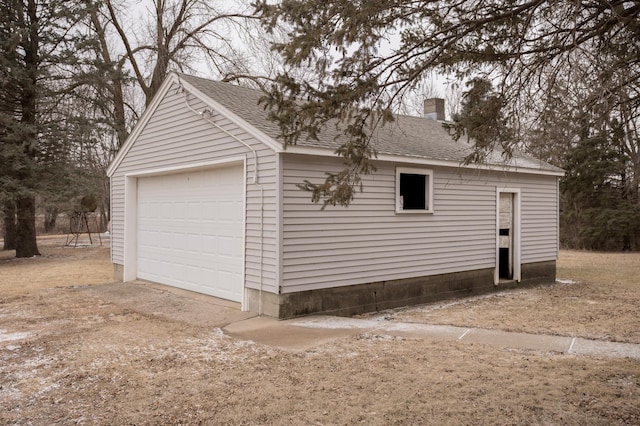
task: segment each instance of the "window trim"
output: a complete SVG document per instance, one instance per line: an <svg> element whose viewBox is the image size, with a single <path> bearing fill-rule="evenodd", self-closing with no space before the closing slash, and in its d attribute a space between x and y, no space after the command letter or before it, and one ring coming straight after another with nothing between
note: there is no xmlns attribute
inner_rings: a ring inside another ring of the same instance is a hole
<svg viewBox="0 0 640 426"><path fill-rule="evenodd" d="M395 212L399 214L434 214L433 203L433 170L429 169L405 167L396 167L395 180ZM405 210L401 208L400 195L400 174L414 174L423 175L428 178L425 187L425 200L428 204L426 209L413 209Z"/></svg>

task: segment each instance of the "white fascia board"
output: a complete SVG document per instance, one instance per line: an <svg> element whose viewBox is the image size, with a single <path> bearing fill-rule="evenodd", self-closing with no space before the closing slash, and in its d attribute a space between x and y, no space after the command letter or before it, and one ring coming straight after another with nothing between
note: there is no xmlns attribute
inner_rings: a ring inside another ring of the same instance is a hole
<svg viewBox="0 0 640 426"><path fill-rule="evenodd" d="M210 97L204 94L186 81L179 79L179 76L176 76L180 84L193 95L212 109L212 111L219 113L232 122L237 125L256 139L261 142L276 153L283 151L282 144L259 130L220 104Z"/></svg>
<svg viewBox="0 0 640 426"><path fill-rule="evenodd" d="M172 73L163 83L160 87L149 105L146 109L123 145L107 169L107 176L110 177L114 174L116 170L143 130L171 86L177 80L177 76Z"/></svg>
<svg viewBox="0 0 640 426"><path fill-rule="evenodd" d="M397 163L404 163L429 166L434 166L480 170L531 174L540 175L563 177L565 172L513 166L501 166L477 163L464 165L456 161L429 159L421 157L389 154L380 154L371 160L383 161ZM333 149L326 148L288 145L283 152L286 153L306 155L312 155L339 158Z"/></svg>

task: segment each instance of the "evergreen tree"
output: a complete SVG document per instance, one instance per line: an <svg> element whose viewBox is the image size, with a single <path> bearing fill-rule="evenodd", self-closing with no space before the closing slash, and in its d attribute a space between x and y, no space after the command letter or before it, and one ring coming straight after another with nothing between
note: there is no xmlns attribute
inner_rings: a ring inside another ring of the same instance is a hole
<svg viewBox="0 0 640 426"><path fill-rule="evenodd" d="M602 75L593 72L593 64L580 63L571 68L545 77L556 81L555 90L536 94L530 104L536 118L523 136L532 154L567 170L567 174L561 182L561 214L560 219L561 241L564 246L573 248L626 249L640 249L638 225L640 221L640 141L638 131L638 106L629 101L635 89L633 85L621 86L614 92L602 91L597 98L585 99L582 94L603 86ZM598 60L607 63L605 51Z"/></svg>
<svg viewBox="0 0 640 426"><path fill-rule="evenodd" d="M36 243L35 222L35 203L34 182L37 141L36 119L37 115L37 86L40 42L37 6L33 0L27 2L7 0L0 4L4 19L1 24L3 37L0 47L3 59L2 70L3 87L8 89L2 93L2 123L6 130L3 135L2 148L3 193L16 207L16 235L15 245L17 257L30 257L39 254Z"/></svg>
<svg viewBox="0 0 640 426"><path fill-rule="evenodd" d="M514 136L508 125L503 113L504 101L501 96L494 91L492 83L487 78L475 78L467 83L469 89L463 93L460 112L453 114L451 123L445 123L445 127L456 140L465 137L467 142L476 147L466 160L467 163L474 162L482 162L487 154L497 144L502 148L506 155L510 155L513 145Z"/></svg>
<svg viewBox="0 0 640 426"><path fill-rule="evenodd" d="M16 246L16 220L15 203L12 199L8 199L2 203L3 229L3 250L15 250Z"/></svg>
<svg viewBox="0 0 640 426"><path fill-rule="evenodd" d="M626 195L625 172L628 166L628 159L612 139L612 135L603 132L596 136L584 138L569 151L565 165L566 173L560 184L563 196L561 219L561 238L564 246L600 250L623 250L638 249L640 233L640 217L637 206Z"/></svg>
<svg viewBox="0 0 640 426"><path fill-rule="evenodd" d="M0 94L0 125L3 129L0 150L1 197L8 203L15 203L15 248L17 257L31 257L39 254L36 241L35 216L40 173L42 169L41 156L47 141L43 138L48 125L43 119L49 111L55 111L58 97L68 90L67 83L69 76L77 62L78 54L83 37L74 28L84 15L84 5L80 2L24 0L0 0L0 9L3 19L0 23L0 78L3 90Z"/></svg>

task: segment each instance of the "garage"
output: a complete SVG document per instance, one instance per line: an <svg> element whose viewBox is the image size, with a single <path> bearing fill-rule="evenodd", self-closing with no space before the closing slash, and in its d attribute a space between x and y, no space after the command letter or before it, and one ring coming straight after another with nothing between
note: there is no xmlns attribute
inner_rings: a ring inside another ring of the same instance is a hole
<svg viewBox="0 0 640 426"><path fill-rule="evenodd" d="M241 309L279 318L318 313L346 315L410 303L422 303L450 295L452 275L460 288L494 292L496 284L516 287L520 281L535 283L555 280L558 245L558 180L564 171L543 162L519 154L505 161L497 152L486 165L461 165L466 154L436 120L397 116L393 126L375 134L377 174L366 177L365 188L349 208L313 205L310 194L299 189L304 182L321 183L326 173L340 173L344 166L334 150L339 142L331 132L321 132L312 140L301 138L295 146L283 145L281 131L261 104L262 91L182 74L168 76L107 170L111 185L111 255L115 278L124 282L142 278L241 302ZM420 178L408 185L418 192L414 209L397 214L402 193L402 170L416 169ZM511 201L510 226L502 226L497 206L503 192ZM508 246L506 262L500 262L500 242L506 238ZM500 280L500 264L506 264L505 280ZM382 281L385 285L383 294L376 290ZM421 295L407 299L407 292Z"/></svg>
<svg viewBox="0 0 640 426"><path fill-rule="evenodd" d="M238 302L242 302L243 288L244 183L243 165L237 165L139 178L137 182L137 277L143 279L202 293Z"/></svg>

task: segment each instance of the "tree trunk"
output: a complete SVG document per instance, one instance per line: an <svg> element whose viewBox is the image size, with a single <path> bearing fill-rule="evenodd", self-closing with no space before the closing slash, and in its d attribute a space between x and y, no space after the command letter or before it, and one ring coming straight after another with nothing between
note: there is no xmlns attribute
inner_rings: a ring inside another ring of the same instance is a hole
<svg viewBox="0 0 640 426"><path fill-rule="evenodd" d="M3 203L4 227L4 239L3 250L14 250L16 247L16 208L15 203L12 199L11 201L6 201Z"/></svg>
<svg viewBox="0 0 640 426"><path fill-rule="evenodd" d="M146 106L149 106L155 94L160 87L166 76L170 58L168 42L167 38L168 34L164 22L166 10L165 7L166 5L164 1L157 1L156 6L156 46L157 52L156 63L154 68L149 86L149 90L146 94Z"/></svg>
<svg viewBox="0 0 640 426"><path fill-rule="evenodd" d="M16 258L32 257L40 255L37 247L35 217L36 205L34 196L23 196L18 198L16 202L17 222Z"/></svg>
<svg viewBox="0 0 640 426"><path fill-rule="evenodd" d="M118 141L118 148L123 146L128 136L128 133L126 127L126 123L125 104L122 85L122 80L120 77L112 83L112 89L114 101L114 120Z"/></svg>
<svg viewBox="0 0 640 426"><path fill-rule="evenodd" d="M45 209L44 228L45 232L48 233L55 231L56 222L58 214L58 208L54 205L50 205Z"/></svg>
<svg viewBox="0 0 640 426"><path fill-rule="evenodd" d="M128 136L126 125L126 118L124 92L123 93L124 79L122 70L118 68L113 68L110 80L108 87L111 93L113 105L113 121L112 125L116 132L118 141L118 148L122 147ZM90 12L91 19L96 31L100 45L100 53L105 63L113 66L113 64L103 25L98 15L97 10L92 8Z"/></svg>
<svg viewBox="0 0 640 426"><path fill-rule="evenodd" d="M38 5L36 0L26 0L26 11L20 11L25 21L21 24L29 30L23 33L20 42L20 46L23 50L23 54L26 77L22 82L20 102L21 108L21 122L24 127L22 145L24 152L24 163L19 178L23 181L26 188L33 189L35 174L35 164L37 157L37 118L38 74L40 62L39 51L39 28ZM35 213L36 209L35 196L25 191L16 197L17 230L16 235L16 258L39 256L36 239Z"/></svg>

